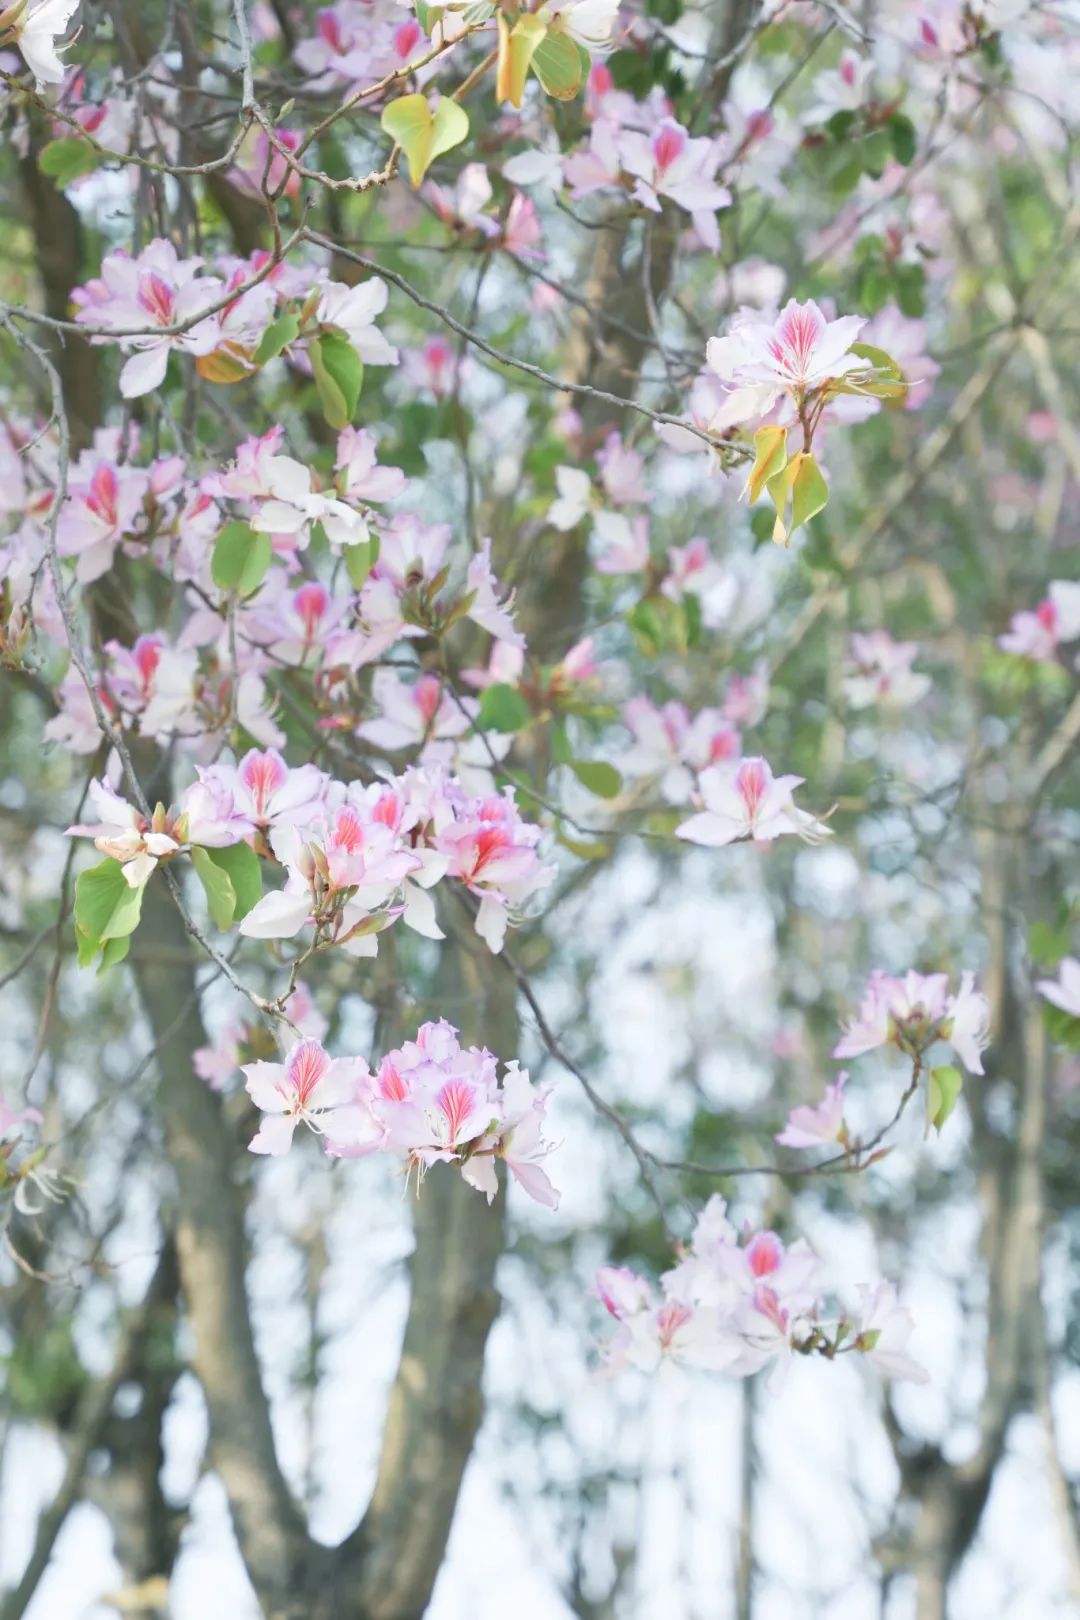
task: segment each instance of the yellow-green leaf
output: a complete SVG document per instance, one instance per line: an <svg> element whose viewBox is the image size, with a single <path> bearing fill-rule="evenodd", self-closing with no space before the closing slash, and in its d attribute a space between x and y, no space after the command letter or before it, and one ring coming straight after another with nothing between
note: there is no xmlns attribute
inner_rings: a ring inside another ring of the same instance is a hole
<svg viewBox="0 0 1080 1620"><path fill-rule="evenodd" d="M951 1065L933 1068L930 1072L927 1091L927 1130L932 1127L940 1131L954 1109L962 1091L963 1077L959 1069Z"/></svg>
<svg viewBox="0 0 1080 1620"><path fill-rule="evenodd" d="M440 98L433 113L426 97L419 93L396 99L384 109L380 122L383 129L405 153L411 183L414 189L419 186L434 158L460 144L467 137L469 126L468 115L462 107L448 98Z"/></svg>
<svg viewBox="0 0 1080 1620"><path fill-rule="evenodd" d="M786 428L777 426L765 426L754 434L755 460L743 492L751 504L757 499L768 482L783 470L786 460Z"/></svg>
<svg viewBox="0 0 1080 1620"><path fill-rule="evenodd" d="M511 30L501 12L497 16L499 42L498 53L496 95L499 102L508 101L516 108L521 108L526 78L535 53L548 32L548 24L534 13L527 13L519 18Z"/></svg>
<svg viewBox="0 0 1080 1620"><path fill-rule="evenodd" d="M824 509L828 499L828 487L812 454L803 451L793 458L796 468L791 484L792 502L792 533Z"/></svg>
<svg viewBox="0 0 1080 1620"><path fill-rule="evenodd" d="M555 99L568 100L576 96L584 80L584 69L579 48L567 33L549 31L536 47L532 57L531 68L547 94Z"/></svg>

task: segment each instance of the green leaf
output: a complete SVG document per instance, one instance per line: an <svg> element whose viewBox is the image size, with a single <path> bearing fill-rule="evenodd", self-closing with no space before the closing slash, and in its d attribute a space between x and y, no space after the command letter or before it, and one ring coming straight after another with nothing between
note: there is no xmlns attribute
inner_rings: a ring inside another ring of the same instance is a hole
<svg viewBox="0 0 1080 1620"><path fill-rule="evenodd" d="M300 320L296 314L287 313L274 320L266 330L255 352L255 363L261 366L276 358L291 343L296 339L300 331Z"/></svg>
<svg viewBox="0 0 1080 1620"><path fill-rule="evenodd" d="M345 546L343 552L346 570L350 580L355 589L359 590L365 582L378 558L379 550L379 541L377 536L373 536L367 541Z"/></svg>
<svg viewBox="0 0 1080 1620"><path fill-rule="evenodd" d="M253 531L248 523L237 520L227 525L220 533L215 543L211 566L212 580L222 590L235 590L239 596L248 596L258 588L267 573L272 557L271 535Z"/></svg>
<svg viewBox="0 0 1080 1620"><path fill-rule="evenodd" d="M483 690L481 697L477 724L483 730L491 730L507 733L514 733L526 725L531 717L531 712L525 699L515 687L505 683L494 683Z"/></svg>
<svg viewBox="0 0 1080 1620"><path fill-rule="evenodd" d="M1046 1003L1043 1008L1044 1021L1051 1040L1071 1051L1080 1051L1080 1020L1063 1009Z"/></svg>
<svg viewBox="0 0 1080 1620"><path fill-rule="evenodd" d="M824 509L828 499L828 487L812 454L802 452L795 459L798 464L792 484L792 531L800 527Z"/></svg>
<svg viewBox="0 0 1080 1620"><path fill-rule="evenodd" d="M599 840L592 841L575 839L559 834L556 840L566 849L580 859L590 861L600 861L608 858L611 853L611 846Z"/></svg>
<svg viewBox="0 0 1080 1620"><path fill-rule="evenodd" d="M569 100L578 94L584 79L584 72L580 53L575 43L567 33L549 31L536 47L532 55L531 67L546 93L554 99Z"/></svg>
<svg viewBox="0 0 1080 1620"><path fill-rule="evenodd" d="M687 622L681 606L665 596L653 595L642 599L627 613L627 621L640 651L646 658L656 658L667 648L685 649Z"/></svg>
<svg viewBox="0 0 1080 1620"><path fill-rule="evenodd" d="M787 429L779 426L765 426L754 433L755 460L743 492L751 505L755 502L768 482L783 470L786 462L786 445Z"/></svg>
<svg viewBox="0 0 1080 1620"><path fill-rule="evenodd" d="M863 170L874 179L879 179L887 166L891 152L890 136L883 130L876 130L859 144Z"/></svg>
<svg viewBox="0 0 1080 1620"><path fill-rule="evenodd" d="M363 381L363 364L344 333L334 330L327 330L320 333L309 346L309 354L324 416L329 426L338 431L351 424L356 411Z"/></svg>
<svg viewBox="0 0 1080 1620"><path fill-rule="evenodd" d="M911 119L905 114L896 111L889 120L887 127L893 154L897 162L906 167L910 165L915 155L917 147L917 132Z"/></svg>
<svg viewBox="0 0 1080 1620"><path fill-rule="evenodd" d="M501 11L497 16L498 36L498 55L496 89L496 99L500 102L508 100L516 108L520 108L523 99L525 82L535 52L547 33L547 23L534 13L526 13L518 18L511 30Z"/></svg>
<svg viewBox="0 0 1080 1620"><path fill-rule="evenodd" d="M214 862L209 851L201 846L193 846L191 850L192 863L206 894L211 917L216 927L224 932L232 925L236 909L237 897L230 875Z"/></svg>
<svg viewBox="0 0 1080 1620"><path fill-rule="evenodd" d="M940 1131L955 1107L963 1089L963 1076L960 1070L953 1065L932 1068L928 1079L927 1100L927 1130L932 1127Z"/></svg>
<svg viewBox="0 0 1080 1620"><path fill-rule="evenodd" d="M76 136L67 136L49 142L42 149L38 158L38 165L41 173L55 180L58 189L64 189L76 179L93 172L101 165L102 157L86 139Z"/></svg>
<svg viewBox="0 0 1080 1620"><path fill-rule="evenodd" d="M140 919L144 885L134 889L127 883L121 863L110 857L79 875L76 883L74 913L79 949L79 965L86 965L108 941L123 939L134 931Z"/></svg>
<svg viewBox="0 0 1080 1620"><path fill-rule="evenodd" d="M622 788L622 777L616 768L606 761L592 761L570 760L569 765L574 774L586 789L595 796L607 799L612 799L618 796Z"/></svg>
<svg viewBox="0 0 1080 1620"><path fill-rule="evenodd" d="M467 137L469 126L468 114L459 104L448 98L440 98L433 112L425 95L418 93L399 98L386 106L380 120L381 126L405 154L412 186L418 188L431 163L435 158L463 142Z"/></svg>
<svg viewBox="0 0 1080 1620"><path fill-rule="evenodd" d="M832 115L826 122L825 127L834 140L842 141L850 134L857 121L858 115L853 109L841 109Z"/></svg>
<svg viewBox="0 0 1080 1620"><path fill-rule="evenodd" d="M231 883L235 900L232 921L240 921L263 896L262 864L252 848L245 841L234 845L218 848L207 848L203 851L210 861L226 875Z"/></svg>
<svg viewBox="0 0 1080 1620"><path fill-rule="evenodd" d="M129 953L131 941L130 934L119 938L111 939L105 942L102 951L102 958L98 970L100 974L125 959Z"/></svg>

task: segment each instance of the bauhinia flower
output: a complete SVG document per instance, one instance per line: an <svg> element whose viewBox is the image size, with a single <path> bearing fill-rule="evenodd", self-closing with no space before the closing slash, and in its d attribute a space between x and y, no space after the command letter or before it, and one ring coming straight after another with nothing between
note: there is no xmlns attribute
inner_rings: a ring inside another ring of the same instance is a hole
<svg viewBox="0 0 1080 1620"><path fill-rule="evenodd" d="M829 1144L844 1143L848 1134L844 1118L844 1090L848 1075L844 1070L836 1080L827 1086L823 1100L815 1105L800 1105L791 1110L785 1128L774 1137L778 1144L795 1148L808 1148Z"/></svg>
<svg viewBox="0 0 1080 1620"><path fill-rule="evenodd" d="M853 708L862 709L877 704L893 709L909 707L923 698L933 685L930 676L912 671L911 666L920 649L915 642L895 642L886 631L880 629L865 633L854 633L851 638L851 664L844 680L845 695Z"/></svg>
<svg viewBox="0 0 1080 1620"><path fill-rule="evenodd" d="M861 1311L855 1322L847 1314L826 1322L820 1306L821 1270L815 1254L801 1241L786 1246L776 1233L768 1231L738 1233L727 1218L724 1200L713 1196L697 1221L688 1253L661 1280L662 1294L659 1299L648 1281L625 1267L603 1267L596 1277L596 1293L619 1326L602 1353L612 1372L628 1367L651 1373L666 1363L723 1372L734 1377L748 1377L772 1363L780 1376L795 1354L819 1354L830 1360L848 1353L865 1353L887 1376L925 1381L925 1371L906 1354L905 1346L914 1326L910 1315L898 1305L890 1284L860 1289Z"/></svg>
<svg viewBox="0 0 1080 1620"><path fill-rule="evenodd" d="M833 1051L834 1058L851 1058L885 1045L893 1045L910 1057L921 1057L938 1039L951 1045L967 1069L974 1074L983 1074L981 1054L989 1042L989 1005L984 995L974 989L974 974L964 972L958 993L949 995L947 974L921 975L911 970L901 979L878 970L872 974L857 1015Z"/></svg>
<svg viewBox="0 0 1080 1620"><path fill-rule="evenodd" d="M805 779L794 775L774 777L770 765L761 757L711 766L700 775L699 786L704 809L676 827L676 836L688 841L717 848L747 837L757 842L769 842L791 833L812 844L832 835L826 824L794 805L792 793Z"/></svg>
<svg viewBox="0 0 1080 1620"><path fill-rule="evenodd" d="M368 1074L368 1065L362 1057L332 1059L317 1040L305 1039L293 1046L283 1063L257 1062L243 1066L248 1094L266 1117L249 1145L252 1152L277 1156L288 1152L296 1126L301 1122L331 1142L354 1134L365 1122L364 1112L355 1101L358 1085Z"/></svg>
<svg viewBox="0 0 1080 1620"><path fill-rule="evenodd" d="M998 638L998 645L1004 651L1039 662L1050 662L1056 659L1060 644L1080 638L1080 582L1059 580L1051 582L1047 598L1033 611L1020 611L1013 615L1008 631Z"/></svg>
<svg viewBox="0 0 1080 1620"><path fill-rule="evenodd" d="M100 818L98 823L74 825L66 829L66 836L91 837L98 851L122 864L125 881L134 889L141 888L148 880L160 859L172 856L182 846L176 838L166 831L166 814L160 805L150 821L104 782L96 780L89 785L89 797Z"/></svg>
<svg viewBox="0 0 1080 1620"><path fill-rule="evenodd" d="M846 316L830 321L812 300L802 305L792 298L773 322L755 312L743 312L735 321L728 335L711 339L707 346L707 365L718 376L730 395L718 414L718 425L728 427L764 417L785 394L801 408L809 397L855 373L869 370L867 360L849 352L866 322L862 317Z"/></svg>
<svg viewBox="0 0 1080 1620"><path fill-rule="evenodd" d="M914 1318L908 1310L899 1304L894 1286L885 1279L874 1286L858 1285L862 1313L851 1326L852 1348L863 1353L886 1377L920 1383L929 1383L929 1375L925 1368L908 1354L906 1347L915 1329Z"/></svg>

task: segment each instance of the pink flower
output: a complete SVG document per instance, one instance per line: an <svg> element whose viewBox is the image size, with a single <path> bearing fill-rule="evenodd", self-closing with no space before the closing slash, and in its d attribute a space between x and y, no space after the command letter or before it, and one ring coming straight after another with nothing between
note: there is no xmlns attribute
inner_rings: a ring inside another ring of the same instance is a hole
<svg viewBox="0 0 1080 1620"><path fill-rule="evenodd" d="M118 543L134 529L150 487L150 478L145 470L116 466L87 452L73 471L68 498L62 505L57 527L57 548L61 556L78 558L76 576L80 584L91 583L109 570Z"/></svg>
<svg viewBox="0 0 1080 1620"><path fill-rule="evenodd" d="M1035 987L1042 996L1053 1005L1075 1018L1080 1019L1080 961L1068 955L1060 963L1058 980L1038 980Z"/></svg>
<svg viewBox="0 0 1080 1620"><path fill-rule="evenodd" d="M854 1057L890 1043L909 1055L922 1054L938 1039L949 1043L970 1073L982 1074L981 1054L988 1042L989 1005L982 994L974 990L974 975L967 971L962 975L960 990L951 997L948 992L948 976L944 974L923 975L910 971L901 979L876 970L871 976L857 1016L833 1051L835 1058Z"/></svg>
<svg viewBox="0 0 1080 1620"><path fill-rule="evenodd" d="M323 807L328 779L315 764L306 764L290 769L275 749L263 751L251 749L235 767L215 766L214 771L228 781L239 813L245 815L253 825L263 829L312 821ZM203 772L204 781L212 773Z"/></svg>
<svg viewBox="0 0 1080 1620"><path fill-rule="evenodd" d="M886 631L880 629L864 634L854 633L851 638L851 665L844 681L844 689L851 707L861 709L879 703L884 707L897 709L909 707L926 696L932 685L930 676L912 671L911 666L919 651L918 644L911 642L894 642Z"/></svg>
<svg viewBox="0 0 1080 1620"><path fill-rule="evenodd" d="M770 842L783 835L794 834L811 843L832 835L830 829L823 823L794 805L791 791L805 779L791 775L775 778L767 762L759 757L712 767L701 774L699 785L705 809L678 826L675 835L688 841L718 848L743 838Z"/></svg>
<svg viewBox="0 0 1080 1620"><path fill-rule="evenodd" d="M403 472L398 467L378 466L376 458L376 442L374 436L366 429L347 427L338 436L335 466L338 471L338 483L342 497L347 500L378 503L395 498L403 492L408 482Z"/></svg>
<svg viewBox="0 0 1080 1620"><path fill-rule="evenodd" d="M161 858L172 855L181 847L179 841L161 828L156 828L103 780L93 780L89 786L89 797L100 818L97 824L78 824L67 828L65 836L91 837L97 849L105 856L116 860L122 865L124 879L132 889L143 888Z"/></svg>
<svg viewBox="0 0 1080 1620"><path fill-rule="evenodd" d="M540 827L522 821L515 802L513 788L507 786L502 794L456 802L454 823L438 835L435 846L448 858L448 876L462 882L480 901L475 928L495 955L501 951L509 922L525 903L553 880L555 868L542 864L536 850L541 834Z"/></svg>
<svg viewBox="0 0 1080 1620"><path fill-rule="evenodd" d="M773 322L747 310L738 315L728 335L708 340L707 363L730 393L722 412L726 426L765 416L784 394L798 400L867 367L866 361L848 353L866 323L864 318L849 316L829 321L813 300L802 305L792 298Z"/></svg>
<svg viewBox="0 0 1080 1620"><path fill-rule="evenodd" d="M363 1114L355 1100L358 1087L370 1071L364 1058L331 1059L318 1041L306 1038L293 1046L283 1063L257 1062L243 1066L247 1091L258 1108L267 1116L249 1145L251 1152L278 1156L288 1152L296 1125L302 1122L331 1143L362 1126Z"/></svg>
<svg viewBox="0 0 1080 1620"><path fill-rule="evenodd" d="M853 1325L855 1348L865 1353L868 1359L887 1377L921 1383L929 1382L928 1372L907 1353L906 1346L916 1326L911 1313L899 1304L894 1286L886 1280L873 1287L862 1285L858 1289L861 1305L861 1315Z"/></svg>
<svg viewBox="0 0 1080 1620"><path fill-rule="evenodd" d="M998 638L998 645L1005 651L1040 662L1049 662L1056 658L1059 644L1080 638L1080 582L1055 581L1050 584L1048 597L1033 612L1023 611L1016 613L1011 620L1009 631Z"/></svg>
<svg viewBox="0 0 1080 1620"><path fill-rule="evenodd" d="M75 320L91 326L112 328L119 332L149 329L146 336L116 338L122 348L136 350L121 370L120 391L125 398L140 397L158 388L164 380L169 352L176 347L200 356L210 353L218 344L221 330L215 318L195 319L219 301L224 288L220 278L200 276L201 258L180 259L172 242L158 237L134 259L121 249L106 255L101 265L101 278L73 290L72 299L80 306ZM192 321L186 332L153 337L153 328L175 326Z"/></svg>
<svg viewBox="0 0 1080 1620"><path fill-rule="evenodd" d="M720 151L716 142L706 137L694 138L673 119L664 117L649 137L635 130L623 132L618 143L623 168L637 177L633 195L636 200L655 212L661 211L660 198L667 197L691 214L696 231L707 247L719 252L720 235L715 216L717 210L731 204L731 192L724 186L717 184L714 177L720 161Z"/></svg>
<svg viewBox="0 0 1080 1620"><path fill-rule="evenodd" d="M843 1142L846 1130L843 1113L844 1105L843 1092L848 1076L846 1071L840 1074L836 1081L827 1086L823 1100L815 1105L799 1105L791 1111L784 1129L774 1137L779 1144L795 1148L817 1147L824 1143Z"/></svg>

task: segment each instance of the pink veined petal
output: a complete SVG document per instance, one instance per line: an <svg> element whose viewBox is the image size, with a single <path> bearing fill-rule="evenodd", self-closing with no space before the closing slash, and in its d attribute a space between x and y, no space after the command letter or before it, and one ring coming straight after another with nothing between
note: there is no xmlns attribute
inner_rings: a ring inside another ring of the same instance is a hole
<svg viewBox="0 0 1080 1620"><path fill-rule="evenodd" d="M319 1085L330 1071L332 1061L319 1042L312 1040L303 1040L293 1047L286 1060L286 1086L293 1091L300 1107L313 1109L321 1106L317 1098Z"/></svg>

